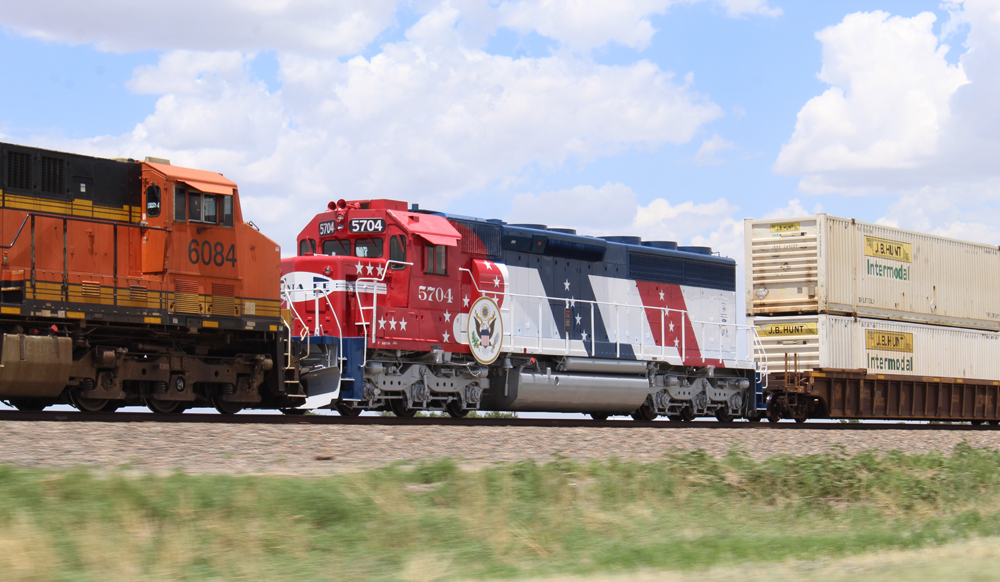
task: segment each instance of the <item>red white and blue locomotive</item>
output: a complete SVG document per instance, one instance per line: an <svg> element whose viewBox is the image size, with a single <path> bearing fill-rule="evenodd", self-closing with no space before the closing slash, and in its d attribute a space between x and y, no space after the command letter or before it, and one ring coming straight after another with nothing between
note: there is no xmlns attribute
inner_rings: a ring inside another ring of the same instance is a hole
<svg viewBox="0 0 1000 582"><path fill-rule="evenodd" d="M445 411L458 418L473 410L579 412L601 419L618 414L649 421L660 415L685 421L701 416L757 419L765 404L752 352L755 336L752 327L737 325L736 261L714 256L709 249L629 237L578 236L574 230L469 218L419 210L394 200L340 201L312 219L298 237L298 256L281 260L284 317L298 351L308 394L304 408L330 407L350 416L365 410L389 410L402 417L421 411Z"/></svg>

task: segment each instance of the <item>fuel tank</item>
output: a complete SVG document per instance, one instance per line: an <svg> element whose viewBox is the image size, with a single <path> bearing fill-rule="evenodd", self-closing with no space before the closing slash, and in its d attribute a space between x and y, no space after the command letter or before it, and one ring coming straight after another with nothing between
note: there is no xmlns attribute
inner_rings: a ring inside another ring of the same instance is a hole
<svg viewBox="0 0 1000 582"><path fill-rule="evenodd" d="M649 380L644 376L630 376L559 372L550 368L539 370L519 370L515 368L495 372L490 378L490 389L484 392L481 408L487 410L521 411L526 412L566 412L627 414L637 409L645 400L650 391Z"/></svg>

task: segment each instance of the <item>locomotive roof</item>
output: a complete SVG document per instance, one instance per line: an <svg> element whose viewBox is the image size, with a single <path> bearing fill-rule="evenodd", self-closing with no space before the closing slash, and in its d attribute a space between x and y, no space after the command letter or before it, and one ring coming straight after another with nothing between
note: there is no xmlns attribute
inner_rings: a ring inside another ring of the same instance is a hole
<svg viewBox="0 0 1000 582"><path fill-rule="evenodd" d="M528 237L543 236L548 241L557 241L594 248L601 248L607 253L620 254L623 261L625 253L639 253L648 255L677 258L692 261L732 265L736 263L735 259L707 254L690 250L680 250L688 247L682 247L675 250L637 244L630 244L608 240L587 235L572 234L549 228L534 228L541 225L525 225L511 224L498 220L487 220L459 215L452 215L440 212L419 210L423 214L443 216L448 219L487 228L492 227L500 229L502 236L524 236Z"/></svg>
<svg viewBox="0 0 1000 582"><path fill-rule="evenodd" d="M144 162L149 166L171 179L183 182L199 191L217 194L225 194L232 195L237 187L236 184L219 173L150 162Z"/></svg>

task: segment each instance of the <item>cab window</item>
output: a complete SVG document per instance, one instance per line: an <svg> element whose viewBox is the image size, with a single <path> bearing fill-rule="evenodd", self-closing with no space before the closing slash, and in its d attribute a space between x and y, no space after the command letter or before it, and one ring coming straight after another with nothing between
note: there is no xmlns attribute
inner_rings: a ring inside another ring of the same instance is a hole
<svg viewBox="0 0 1000 582"><path fill-rule="evenodd" d="M185 188L179 186L175 186L174 197L174 221L178 222L182 222L186 221L187 213L187 196Z"/></svg>
<svg viewBox="0 0 1000 582"><path fill-rule="evenodd" d="M233 227L233 196L221 196L222 202L222 225L225 227Z"/></svg>
<svg viewBox="0 0 1000 582"><path fill-rule="evenodd" d="M446 265L447 247L443 245L427 245L425 255L425 273L432 274L447 275Z"/></svg>
<svg viewBox="0 0 1000 582"><path fill-rule="evenodd" d="M360 238L355 241L355 256L366 258L377 258L383 256L383 239L379 238Z"/></svg>
<svg viewBox="0 0 1000 582"><path fill-rule="evenodd" d="M188 220L192 222L202 222L202 194L197 192L189 191L188 196Z"/></svg>
<svg viewBox="0 0 1000 582"><path fill-rule="evenodd" d="M351 244L350 240L329 239L322 242L322 252L324 255L347 256L351 256Z"/></svg>
<svg viewBox="0 0 1000 582"><path fill-rule="evenodd" d="M316 250L316 241L313 239L302 239L299 244L299 255L302 256L307 253L311 253L315 254Z"/></svg>
<svg viewBox="0 0 1000 582"><path fill-rule="evenodd" d="M213 195L204 195L203 208L203 218L204 222L216 224L218 223L217 201L217 197Z"/></svg>
<svg viewBox="0 0 1000 582"><path fill-rule="evenodd" d="M148 217L156 217L160 215L161 205L161 188L157 185L149 185L146 190L146 213Z"/></svg>
<svg viewBox="0 0 1000 582"><path fill-rule="evenodd" d="M398 263L390 263L390 269L395 270L400 270L405 269L406 265L401 263L406 263L406 239L400 236L395 235L390 238L390 261L398 261Z"/></svg>

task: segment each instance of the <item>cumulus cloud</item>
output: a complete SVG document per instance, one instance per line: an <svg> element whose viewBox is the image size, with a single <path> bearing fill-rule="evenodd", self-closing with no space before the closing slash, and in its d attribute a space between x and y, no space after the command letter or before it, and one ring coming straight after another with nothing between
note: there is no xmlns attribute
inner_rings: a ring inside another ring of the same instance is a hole
<svg viewBox="0 0 1000 582"><path fill-rule="evenodd" d="M181 0L153 4L128 0L102 0L98 2L71 0L33 0L29 2L5 2L1 18L4 25L26 36L74 44L95 44L102 50L122 52L140 50L168 50L179 49L197 51L232 50L250 52L266 48L336 56L354 53L366 46L392 23L397 0L215 0L211 1Z"/></svg>
<svg viewBox="0 0 1000 582"><path fill-rule="evenodd" d="M886 194L898 197L882 221L913 229L996 243L1000 238L1000 169L996 162L1000 154L1000 112L995 104L1000 84L1000 3L996 0L969 0L944 4L952 17L941 26L941 37L934 36L934 16L927 12L908 19L880 12L851 14L837 25L819 32L816 37L823 45L823 63L820 76L831 88L808 102L799 113L795 131L778 156L774 168L778 173L801 175L800 190L806 193ZM951 49L944 40L956 38L961 31L968 31L957 65L945 59Z"/></svg>
<svg viewBox="0 0 1000 582"><path fill-rule="evenodd" d="M645 205L639 203L636 193L625 184L609 182L598 188L584 184L570 189L538 193L521 193L514 197L511 213L505 218L509 222L545 223L549 226L572 225L580 234L593 236L624 235L640 236L645 240L670 240L685 244L707 245L736 258L742 251L742 221L734 219L740 209L724 199L706 203L685 202L673 203L663 198L658 198Z"/></svg>
<svg viewBox="0 0 1000 582"><path fill-rule="evenodd" d="M577 51L588 51L612 42L640 50L648 46L656 31L649 17L665 14L672 5L701 3L706 0L632 0L628 2L584 0L507 0L498 5L498 24L524 33L534 31L544 36L558 40L564 46ZM716 4L721 6L729 17L744 17L749 15L780 16L782 10L769 7L766 0L712 0Z"/></svg>
<svg viewBox="0 0 1000 582"><path fill-rule="evenodd" d="M838 25L823 30L815 35L823 45L823 65L818 77L832 87L810 101L801 109L792 138L783 146L775 164L778 173L819 175L855 170L912 168L937 152L940 126L948 120L950 96L968 80L960 67L949 64L945 58L949 47L940 45L932 30L936 17L930 13L922 13L912 18L891 17L887 12L850 14Z"/></svg>
<svg viewBox="0 0 1000 582"><path fill-rule="evenodd" d="M712 137L704 140L698 151L692 159L695 164L704 166L709 165L719 165L724 161L716 155L721 152L731 150L735 148L734 142L725 139L715 133Z"/></svg>
<svg viewBox="0 0 1000 582"><path fill-rule="evenodd" d="M398 42L386 43L376 55L342 60L287 52L278 54L280 90L272 92L249 71L252 55L240 52L171 51L163 54L157 64L137 68L128 85L133 91L158 95L155 110L126 135L101 137L74 143L51 138L36 140L36 144L112 157L153 155L239 177L244 203L263 226L297 222L301 215L336 199L398 198L444 209L454 198L515 177L527 166L557 167L569 159L587 162L634 148L648 149L691 141L705 124L723 115L720 107L694 90L690 76L682 81L647 60L613 67L566 55L513 59L466 46L457 31L463 14L446 1L429 10Z"/></svg>

